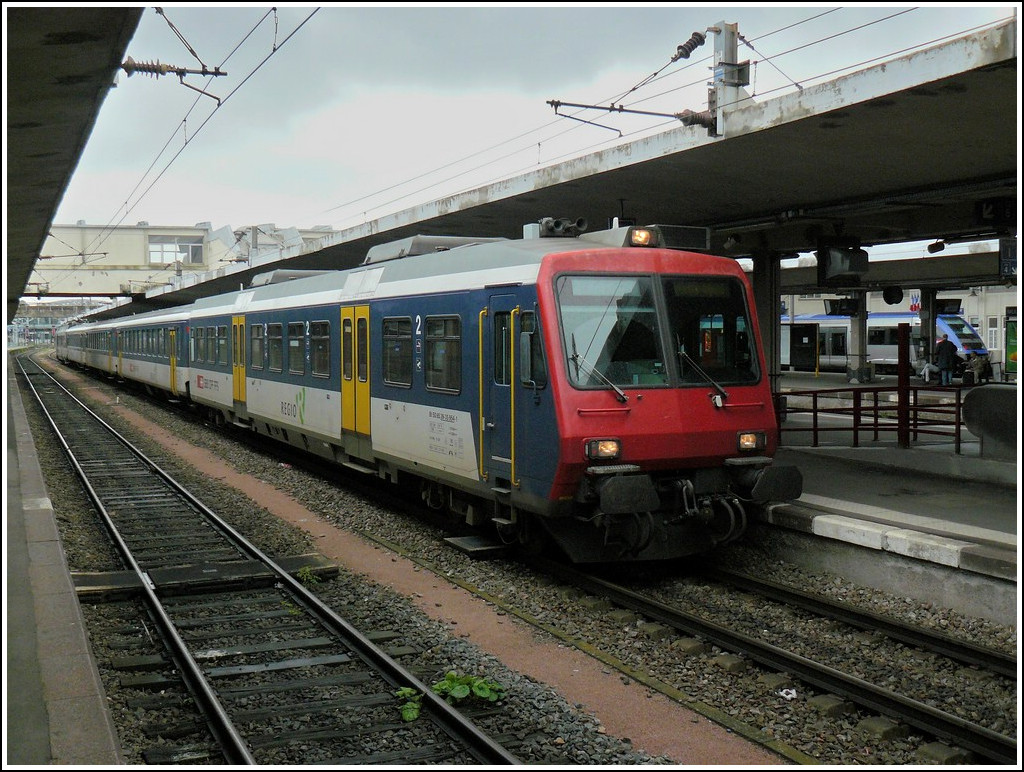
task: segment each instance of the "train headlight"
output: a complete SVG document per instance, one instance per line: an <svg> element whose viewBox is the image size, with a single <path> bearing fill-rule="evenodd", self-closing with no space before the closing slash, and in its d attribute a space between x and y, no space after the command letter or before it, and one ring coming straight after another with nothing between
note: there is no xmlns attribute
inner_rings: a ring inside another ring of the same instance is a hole
<svg viewBox="0 0 1024 772"><path fill-rule="evenodd" d="M653 246L656 242L656 233L650 229L644 228L633 228L630 232L630 246Z"/></svg>
<svg viewBox="0 0 1024 772"><path fill-rule="evenodd" d="M740 432L737 437L737 446L739 451L752 451L764 449L766 443L765 432Z"/></svg>
<svg viewBox="0 0 1024 772"><path fill-rule="evenodd" d="M587 460L609 460L619 458L621 451L621 444L619 439L595 439L593 440L588 440L585 445L585 452Z"/></svg>

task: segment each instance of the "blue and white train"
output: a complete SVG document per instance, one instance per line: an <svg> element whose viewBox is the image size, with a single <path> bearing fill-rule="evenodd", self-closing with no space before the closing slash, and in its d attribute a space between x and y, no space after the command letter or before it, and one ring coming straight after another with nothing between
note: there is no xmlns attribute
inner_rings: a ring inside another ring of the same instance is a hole
<svg viewBox="0 0 1024 772"><path fill-rule="evenodd" d="M670 248L670 229L634 227L580 234L585 225L546 220L526 229L522 240L422 236L374 247L360 267L277 281L266 275L247 289L200 300L189 306L69 327L58 332L57 356L192 403L219 421L239 425L301 449L397 483L417 484L425 501L474 525L495 527L506 540L555 542L575 563L676 558L709 550L744 533L747 507L799 498L802 485L799 469L772 464L779 434L749 282L734 260Z"/></svg>
<svg viewBox="0 0 1024 772"><path fill-rule="evenodd" d="M846 371L849 365L850 316L817 314L802 314L783 318L780 343L781 349L781 366L794 370ZM911 312L869 312L867 320L867 358L878 373L888 372L895 373L898 365L898 325L905 323L910 325L910 365L916 373L923 367L923 348L920 316ZM981 338L971 325L958 314L937 314L936 319L936 335L939 339L945 333L956 346L961 357L965 360L967 352L988 355L988 350Z"/></svg>

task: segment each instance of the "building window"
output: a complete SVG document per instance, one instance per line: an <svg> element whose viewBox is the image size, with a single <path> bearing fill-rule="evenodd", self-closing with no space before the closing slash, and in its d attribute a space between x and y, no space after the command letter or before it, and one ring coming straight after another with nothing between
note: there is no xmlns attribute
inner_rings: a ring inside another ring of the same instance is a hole
<svg viewBox="0 0 1024 772"><path fill-rule="evenodd" d="M413 362L413 352L411 320L407 318L391 318L383 320L382 339L383 343L382 362L383 380L389 384L403 386L410 386L412 382Z"/></svg>
<svg viewBox="0 0 1024 772"><path fill-rule="evenodd" d="M202 236L149 236L148 245L149 263L156 265L173 265L179 261L183 264L199 265L204 263L203 250L204 240Z"/></svg>
<svg viewBox="0 0 1024 772"><path fill-rule="evenodd" d="M320 321L311 323L310 337L312 374L315 376L326 377L330 376L331 371L330 362L330 323L326 321Z"/></svg>
<svg viewBox="0 0 1024 772"><path fill-rule="evenodd" d="M427 317L426 322L426 349L425 353L426 367L426 385L428 389L456 393L461 390L461 320L456 317Z"/></svg>
<svg viewBox="0 0 1024 772"><path fill-rule="evenodd" d="M989 316L987 319L987 333L986 337L987 343L987 348L992 349L996 349L1000 348L999 332L1000 332L998 316Z"/></svg>

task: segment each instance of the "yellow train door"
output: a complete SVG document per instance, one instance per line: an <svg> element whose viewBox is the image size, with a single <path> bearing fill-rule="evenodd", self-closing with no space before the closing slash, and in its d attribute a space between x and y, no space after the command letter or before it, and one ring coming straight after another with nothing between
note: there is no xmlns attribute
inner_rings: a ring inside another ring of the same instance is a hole
<svg viewBox="0 0 1024 772"><path fill-rule="evenodd" d="M342 431L368 436L370 432L369 343L369 306L346 306L341 308L341 350Z"/></svg>
<svg viewBox="0 0 1024 772"><path fill-rule="evenodd" d="M170 390L173 395L177 395L176 379L177 375L176 371L177 365L177 338L175 329L171 328L168 331L168 345L170 386Z"/></svg>
<svg viewBox="0 0 1024 772"><path fill-rule="evenodd" d="M243 404L246 400L246 375L245 354L246 350L245 327L245 316L233 316L232 321L232 372L233 398L235 402Z"/></svg>

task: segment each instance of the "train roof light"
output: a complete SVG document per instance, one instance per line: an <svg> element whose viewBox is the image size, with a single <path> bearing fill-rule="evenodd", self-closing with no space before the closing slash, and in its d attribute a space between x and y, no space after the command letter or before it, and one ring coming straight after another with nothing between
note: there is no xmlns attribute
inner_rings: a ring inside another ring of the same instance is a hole
<svg viewBox="0 0 1024 772"><path fill-rule="evenodd" d="M642 247L655 245L658 241L656 232L647 228L631 228L629 233L630 245Z"/></svg>

